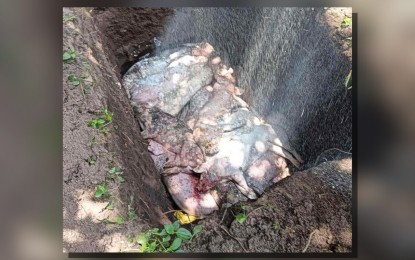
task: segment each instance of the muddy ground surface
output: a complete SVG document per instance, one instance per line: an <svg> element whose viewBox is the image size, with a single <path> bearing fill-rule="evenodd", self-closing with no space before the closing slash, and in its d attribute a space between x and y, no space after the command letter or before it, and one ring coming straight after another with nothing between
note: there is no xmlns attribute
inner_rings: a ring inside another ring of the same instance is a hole
<svg viewBox="0 0 415 260"><path fill-rule="evenodd" d="M65 8L63 20L63 51L73 48L77 54L75 62L63 64L63 199L63 252L124 252L139 247L130 243L129 238L152 227L157 227L175 220L171 213L162 214L175 208L147 151L147 145L141 136L126 94L120 83L121 72L125 63L136 59L139 53L151 50L151 41L161 30L166 18L173 12L169 9L119 8L101 8L97 9L77 8ZM207 218L188 225L188 229L197 224L201 224L204 230L182 249L189 252L303 252L350 252L352 244L351 185L351 160L346 157L332 162L325 162L305 171L295 173L290 177L273 186L257 201L244 203L247 220L241 224L235 220L235 215L243 211L240 204L218 211ZM105 126L105 131L88 126L89 121L98 117L106 106L114 113L112 122ZM105 198L95 198L96 187L103 182L107 184L109 196ZM122 169L124 182L110 178L108 171L114 167ZM67 78L72 74L82 81L76 86Z"/></svg>

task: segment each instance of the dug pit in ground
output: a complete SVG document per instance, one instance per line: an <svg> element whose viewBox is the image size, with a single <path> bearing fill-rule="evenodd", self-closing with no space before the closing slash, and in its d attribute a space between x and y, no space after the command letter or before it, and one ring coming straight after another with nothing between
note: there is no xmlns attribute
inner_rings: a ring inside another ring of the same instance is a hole
<svg viewBox="0 0 415 260"><path fill-rule="evenodd" d="M123 84L137 113L137 117L142 128L142 136L149 141L149 150L155 163L162 175L169 192L178 206L187 213L202 218L219 209L221 202L233 189L221 189L219 193L215 186L231 181L235 184L239 192L249 199L256 199L271 185L289 176L286 159L298 167L302 159L288 142L282 142L274 129L268 124L246 103L239 96L243 91L237 87L232 68L228 68L215 53L213 46L206 42L196 44L186 44L178 48L166 50L156 56L145 58L136 63L123 77ZM283 133L283 129L279 129L278 133Z"/></svg>

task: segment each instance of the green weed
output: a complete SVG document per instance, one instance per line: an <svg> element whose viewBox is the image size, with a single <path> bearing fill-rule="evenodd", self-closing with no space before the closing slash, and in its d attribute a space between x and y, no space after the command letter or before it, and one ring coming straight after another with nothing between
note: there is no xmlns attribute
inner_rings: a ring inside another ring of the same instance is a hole
<svg viewBox="0 0 415 260"><path fill-rule="evenodd" d="M97 129L101 129L100 130L104 128L106 121L103 119L99 118L95 118L95 119L90 120L88 125Z"/></svg>
<svg viewBox="0 0 415 260"><path fill-rule="evenodd" d="M267 203L266 202L265 207L270 210L274 208L275 206L271 203Z"/></svg>
<svg viewBox="0 0 415 260"><path fill-rule="evenodd" d="M108 122L112 122L113 117L113 113L109 112L107 107L105 106L103 113L104 117L105 115L105 120Z"/></svg>
<svg viewBox="0 0 415 260"><path fill-rule="evenodd" d="M105 198L109 197L109 191L107 187L107 183L105 182L106 181L102 182L96 187L95 192L95 198Z"/></svg>
<svg viewBox="0 0 415 260"><path fill-rule="evenodd" d="M353 19L349 17L345 17L342 22L341 25L342 28L347 27L351 24L352 20Z"/></svg>
<svg viewBox="0 0 415 260"><path fill-rule="evenodd" d="M246 206L243 206L242 204L241 208L243 211L238 213L235 217L237 221L241 224L243 224L247 217L246 210Z"/></svg>
<svg viewBox="0 0 415 260"><path fill-rule="evenodd" d="M272 228L272 229L277 230L279 229L279 224L277 223L273 223Z"/></svg>
<svg viewBox="0 0 415 260"><path fill-rule="evenodd" d="M84 83L84 79L88 77L88 75L84 74L83 74L79 77L75 76L77 75L71 74L70 74L67 79L68 79L68 80L73 86L77 86L81 84L82 83Z"/></svg>
<svg viewBox="0 0 415 260"><path fill-rule="evenodd" d="M179 221L176 221L172 224L168 224L164 225L163 229L159 233L159 228L150 229L144 233L139 233L135 238L135 242L141 245L140 252L184 252L181 248L183 241L191 241L194 236L202 231L201 225L196 225L191 232L188 229L181 227Z"/></svg>
<svg viewBox="0 0 415 260"><path fill-rule="evenodd" d="M125 219L123 217L119 216L116 217L112 220L111 220L108 218L102 219L103 223L108 224L116 224L121 225L125 223Z"/></svg>
<svg viewBox="0 0 415 260"><path fill-rule="evenodd" d="M120 216L117 216L115 219L115 223L119 225L126 223L125 222L124 218Z"/></svg>
<svg viewBox="0 0 415 260"><path fill-rule="evenodd" d="M112 168L108 170L107 178L108 176L108 178L118 182L123 183L125 180L122 175L123 175L123 170L117 167L112 167Z"/></svg>
<svg viewBox="0 0 415 260"><path fill-rule="evenodd" d="M93 119L92 119L88 122L88 126L93 127L100 130L104 130L104 127L112 122L113 118L113 113L109 112L107 107L105 107L102 113L98 115L99 116Z"/></svg>
<svg viewBox="0 0 415 260"><path fill-rule="evenodd" d="M88 164L90 166L95 164L96 162L96 160L91 156L85 160Z"/></svg>
<svg viewBox="0 0 415 260"><path fill-rule="evenodd" d="M80 83L81 82L80 79L75 76L75 75L72 74L68 76L68 81L70 81L73 86L78 86Z"/></svg>
<svg viewBox="0 0 415 260"><path fill-rule="evenodd" d="M63 61L69 64L74 62L77 56L77 54L75 50L71 48L72 49L68 49L70 50L64 52L63 55Z"/></svg>
<svg viewBox="0 0 415 260"><path fill-rule="evenodd" d="M106 205L105 209L108 210L113 210L114 208L114 204L112 200Z"/></svg>

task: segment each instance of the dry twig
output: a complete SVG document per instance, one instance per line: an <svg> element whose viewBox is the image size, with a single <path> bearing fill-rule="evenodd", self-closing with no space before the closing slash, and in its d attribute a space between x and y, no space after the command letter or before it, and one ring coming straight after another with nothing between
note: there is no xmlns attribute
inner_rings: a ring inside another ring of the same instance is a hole
<svg viewBox="0 0 415 260"><path fill-rule="evenodd" d="M248 252L248 251L244 246L240 240L241 240L241 238L237 238L231 235L228 230L225 230L227 229L220 225L218 226L228 235L239 243L242 249L246 252Z"/></svg>
<svg viewBox="0 0 415 260"><path fill-rule="evenodd" d="M310 235L308 239L308 241L305 247L302 252L305 253L308 248L310 244L311 240L312 237L317 230L314 230Z"/></svg>

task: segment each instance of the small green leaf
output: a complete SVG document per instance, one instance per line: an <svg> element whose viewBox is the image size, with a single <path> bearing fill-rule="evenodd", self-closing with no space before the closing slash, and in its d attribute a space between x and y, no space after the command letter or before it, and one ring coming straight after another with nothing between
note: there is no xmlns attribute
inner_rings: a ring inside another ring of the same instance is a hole
<svg viewBox="0 0 415 260"><path fill-rule="evenodd" d="M96 198L100 198L103 194L103 191L101 189L97 189L95 195Z"/></svg>
<svg viewBox="0 0 415 260"><path fill-rule="evenodd" d="M185 251L181 249L180 249L177 250L173 252L180 253Z"/></svg>
<svg viewBox="0 0 415 260"><path fill-rule="evenodd" d="M154 252L154 251L156 248L156 241L152 242L149 246L149 248L150 252Z"/></svg>
<svg viewBox="0 0 415 260"><path fill-rule="evenodd" d="M201 232L202 228L202 226L200 225L196 225L193 229L193 235L195 235Z"/></svg>
<svg viewBox="0 0 415 260"><path fill-rule="evenodd" d="M113 201L111 201L106 205L105 209L109 210L113 210L114 208L114 206Z"/></svg>
<svg viewBox="0 0 415 260"><path fill-rule="evenodd" d="M101 184L96 187L95 197L98 198L100 198L102 196L107 195L108 191L106 185L105 181L104 183L103 181Z"/></svg>
<svg viewBox="0 0 415 260"><path fill-rule="evenodd" d="M167 235L167 233L165 229L164 229L159 233L155 233L156 235L163 236Z"/></svg>
<svg viewBox="0 0 415 260"><path fill-rule="evenodd" d="M178 220L176 220L173 224L174 230L177 231L179 229L180 225L180 224Z"/></svg>
<svg viewBox="0 0 415 260"><path fill-rule="evenodd" d="M184 228L179 228L176 233L177 237L182 238L180 239L186 240L190 239L192 236L191 232L188 230Z"/></svg>
<svg viewBox="0 0 415 260"><path fill-rule="evenodd" d="M346 27L350 25L352 21L352 18L348 17L345 17L342 22L341 25L341 27Z"/></svg>
<svg viewBox="0 0 415 260"><path fill-rule="evenodd" d="M70 54L72 59L75 59L76 57L76 53L74 49L70 49L69 54Z"/></svg>
<svg viewBox="0 0 415 260"><path fill-rule="evenodd" d="M121 217L119 216L115 218L115 222L120 225L125 223L125 220Z"/></svg>
<svg viewBox="0 0 415 260"><path fill-rule="evenodd" d="M172 224L166 224L165 223L164 228L168 234L173 234L174 232L174 228Z"/></svg>
<svg viewBox="0 0 415 260"><path fill-rule="evenodd" d="M135 240L136 238L137 243L142 245L147 243L147 239L144 233L139 233L138 235L137 233Z"/></svg>
<svg viewBox="0 0 415 260"><path fill-rule="evenodd" d="M266 203L266 205L265 205L267 209L273 209L274 207L275 206L271 203Z"/></svg>
<svg viewBox="0 0 415 260"><path fill-rule="evenodd" d="M118 181L121 183L125 182L125 179L121 176L117 176Z"/></svg>
<svg viewBox="0 0 415 260"><path fill-rule="evenodd" d="M170 242L168 241L160 243L164 246L163 247L167 249L170 245Z"/></svg>
<svg viewBox="0 0 415 260"><path fill-rule="evenodd" d="M87 85L84 89L84 93L86 94L90 94L92 91L92 89L88 86Z"/></svg>
<svg viewBox="0 0 415 260"><path fill-rule="evenodd" d="M106 119L109 123L110 121L111 123L113 116L112 112L111 114L105 114Z"/></svg>
<svg viewBox="0 0 415 260"><path fill-rule="evenodd" d="M279 225L276 223L275 222L272 226L272 227L274 230L278 230L279 229Z"/></svg>
<svg viewBox="0 0 415 260"><path fill-rule="evenodd" d="M247 216L243 213L238 213L236 216L236 220L241 224L245 221L246 217Z"/></svg>
<svg viewBox="0 0 415 260"><path fill-rule="evenodd" d="M182 242L182 239L180 238L176 238L173 242L168 249L172 251L173 251L177 250L180 246Z"/></svg>
<svg viewBox="0 0 415 260"><path fill-rule="evenodd" d="M116 167L112 167L108 172L112 174L114 174L116 171Z"/></svg>
<svg viewBox="0 0 415 260"><path fill-rule="evenodd" d="M71 59L71 55L67 52L64 52L63 55L63 60L65 61Z"/></svg>
<svg viewBox="0 0 415 260"><path fill-rule="evenodd" d="M143 243L141 246L140 250L142 251L140 252L146 252L148 247L147 244L148 243Z"/></svg>
<svg viewBox="0 0 415 260"><path fill-rule="evenodd" d="M96 160L95 160L90 157L86 159L86 160L89 166L90 165L94 165L96 162Z"/></svg>
<svg viewBox="0 0 415 260"><path fill-rule="evenodd" d="M168 236L163 237L162 242L165 242L170 241L171 237L170 235L166 235Z"/></svg>
<svg viewBox="0 0 415 260"><path fill-rule="evenodd" d="M75 81L71 81L72 85L74 86L78 86L80 83L80 81L78 80L73 80Z"/></svg>

